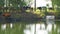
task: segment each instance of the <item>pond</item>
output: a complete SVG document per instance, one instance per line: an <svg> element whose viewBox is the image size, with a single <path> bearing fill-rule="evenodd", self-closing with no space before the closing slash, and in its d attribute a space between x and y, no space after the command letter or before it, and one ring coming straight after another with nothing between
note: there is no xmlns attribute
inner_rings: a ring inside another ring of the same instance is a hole
<svg viewBox="0 0 60 34"><path fill-rule="evenodd" d="M53 21L48 21L46 24L46 21L37 21L36 23L34 22L30 22L32 23L28 22L27 23L25 22L13 23L1 24L0 25L0 33L3 34L60 34L60 22L59 24L60 21L55 21L51 20ZM48 24L48 22L49 22L49 23Z"/></svg>

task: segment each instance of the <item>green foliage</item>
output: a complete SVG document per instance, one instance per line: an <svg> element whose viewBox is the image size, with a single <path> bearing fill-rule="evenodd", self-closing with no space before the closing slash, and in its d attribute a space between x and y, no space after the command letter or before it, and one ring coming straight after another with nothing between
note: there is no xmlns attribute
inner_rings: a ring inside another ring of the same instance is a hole
<svg viewBox="0 0 60 34"><path fill-rule="evenodd" d="M14 7L18 7L19 4L21 8L22 7L27 4L23 1L19 0L10 0L10 2Z"/></svg>
<svg viewBox="0 0 60 34"><path fill-rule="evenodd" d="M57 5L60 6L60 0L56 0Z"/></svg>
<svg viewBox="0 0 60 34"><path fill-rule="evenodd" d="M54 6L55 4L59 6L60 6L60 0L52 0Z"/></svg>
<svg viewBox="0 0 60 34"><path fill-rule="evenodd" d="M4 4L4 0L0 0L0 6L3 6Z"/></svg>

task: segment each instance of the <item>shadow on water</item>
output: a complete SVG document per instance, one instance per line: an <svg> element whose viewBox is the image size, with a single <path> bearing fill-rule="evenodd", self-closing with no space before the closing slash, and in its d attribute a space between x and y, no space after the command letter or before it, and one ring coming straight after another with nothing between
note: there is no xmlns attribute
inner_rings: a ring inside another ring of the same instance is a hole
<svg viewBox="0 0 60 34"><path fill-rule="evenodd" d="M45 21L41 18L26 18L20 17L22 18L16 18L6 17L2 17L1 19L0 17L0 21L1 25L3 23L22 23L20 22L25 23L29 23L27 22L31 23L34 22L32 23L36 23L40 21Z"/></svg>

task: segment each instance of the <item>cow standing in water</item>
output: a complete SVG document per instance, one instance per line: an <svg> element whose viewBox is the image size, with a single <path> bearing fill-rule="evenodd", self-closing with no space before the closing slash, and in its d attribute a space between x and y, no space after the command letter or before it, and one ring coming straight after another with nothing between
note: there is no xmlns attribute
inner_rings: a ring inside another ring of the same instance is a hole
<svg viewBox="0 0 60 34"><path fill-rule="evenodd" d="M5 20L3 21L5 21L4 24L1 25L1 29L4 30L5 30L7 25L10 25L10 28L12 28L11 17L10 19L11 14L7 12L3 14L3 16Z"/></svg>
<svg viewBox="0 0 60 34"><path fill-rule="evenodd" d="M4 18L5 18L5 22L10 23L10 18L11 14L7 12L3 14Z"/></svg>

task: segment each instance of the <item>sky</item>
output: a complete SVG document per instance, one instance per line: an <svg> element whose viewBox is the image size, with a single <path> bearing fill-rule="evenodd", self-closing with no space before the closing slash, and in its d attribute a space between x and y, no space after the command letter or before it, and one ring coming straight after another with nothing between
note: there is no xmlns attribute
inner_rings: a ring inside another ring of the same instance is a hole
<svg viewBox="0 0 60 34"><path fill-rule="evenodd" d="M45 6L45 8L48 3L49 7L52 7L52 4L51 0L36 0L36 7L41 7ZM34 6L35 1L34 3L35 0L33 0L31 6L31 7L35 7Z"/></svg>

